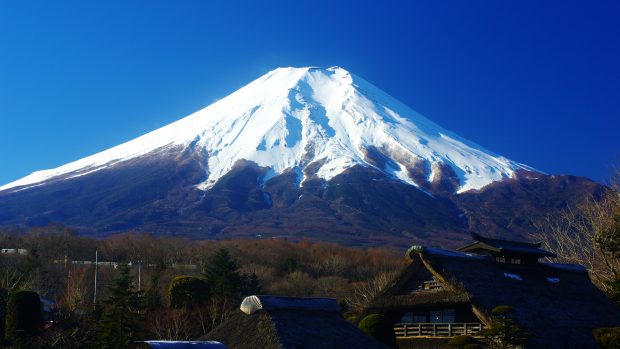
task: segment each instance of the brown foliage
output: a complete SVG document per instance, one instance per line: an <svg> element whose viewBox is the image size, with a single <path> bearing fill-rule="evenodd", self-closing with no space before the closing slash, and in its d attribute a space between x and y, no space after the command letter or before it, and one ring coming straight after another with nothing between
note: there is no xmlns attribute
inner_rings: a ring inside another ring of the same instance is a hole
<svg viewBox="0 0 620 349"><path fill-rule="evenodd" d="M333 297L341 301L347 300L358 309L383 286L390 273L401 268L400 252L377 248L362 249L329 243L304 241L292 242L277 239L202 241L129 233L116 235L105 239L97 239L78 236L67 230L57 227L47 227L24 233L0 233L0 248L24 248L31 252L30 256L0 256L0 275L8 288L32 288L48 298L57 300L60 324L47 332L46 340L55 346L92 340L93 328L76 329L79 324L93 323L94 255L97 250L100 262L132 262L131 274L136 285L144 289L149 276L157 272L159 295L164 295L171 280L177 275L190 275L200 277L214 255L224 247L237 263L240 272L256 275L264 294ZM210 299L206 304L188 309L169 309L165 307L150 309L142 324L142 330L149 338L170 339L195 339L205 334L226 319L240 305L225 299ZM114 278L116 271L112 265L100 264L98 268L97 302L106 299L108 286ZM139 283L137 264L141 265Z"/></svg>

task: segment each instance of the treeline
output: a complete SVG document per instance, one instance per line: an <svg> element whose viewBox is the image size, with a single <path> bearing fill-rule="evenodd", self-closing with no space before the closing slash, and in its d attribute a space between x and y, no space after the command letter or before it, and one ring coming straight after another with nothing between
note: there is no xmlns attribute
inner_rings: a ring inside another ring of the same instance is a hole
<svg viewBox="0 0 620 349"><path fill-rule="evenodd" d="M28 252L22 255L15 250L0 255L0 287L10 294L23 290L34 291L54 307L55 323L35 338L42 347L105 347L106 338L117 338L116 348L139 339L195 339L205 334L220 323L238 306L242 296L258 293L291 296L316 296L337 298L348 316L353 316L403 265L402 251L374 248L360 249L325 243L304 241L295 243L275 239L261 240L201 241L132 233L121 234L103 239L78 236L69 230L57 227L46 227L20 233L0 232L0 249L24 249ZM113 327L117 320L129 324L124 330ZM101 264L94 266L95 254Z"/></svg>

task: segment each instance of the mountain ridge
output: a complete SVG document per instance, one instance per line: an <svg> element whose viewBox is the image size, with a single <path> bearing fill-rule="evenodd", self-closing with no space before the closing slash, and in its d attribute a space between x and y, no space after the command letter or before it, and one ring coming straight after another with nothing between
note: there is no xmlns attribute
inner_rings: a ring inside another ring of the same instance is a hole
<svg viewBox="0 0 620 349"><path fill-rule="evenodd" d="M51 170L41 171L0 187L0 227L28 227L59 223L89 235L106 235L128 231L139 231L201 239L260 238L314 239L356 245L386 245L404 247L414 243L453 247L469 239L469 231L474 230L489 236L527 240L535 230L534 222L555 211L601 192L603 186L584 178L569 176L550 176L491 152L444 129L369 83L341 68L280 68L270 72L215 103L182 119L118 146Z"/></svg>
<svg viewBox="0 0 620 349"><path fill-rule="evenodd" d="M302 182L309 176L317 176L327 181L355 164L377 166L372 157L386 158L381 170L407 183L420 187L426 182L434 182L442 167L448 166L459 179L459 191L478 189L495 181L512 177L516 169L533 169L497 155L442 128L364 80L339 67L326 68L280 68L273 70L224 98L201 110L177 121L120 145L51 170L40 171L0 187L0 191L36 184L72 173L76 176L84 175L151 152L177 146L193 147L204 153L207 179L197 187L207 189L231 169L236 161L244 159L272 169L265 180L288 169L296 169L302 176ZM321 163L313 174L305 171L312 163ZM417 174L416 180L410 174L415 167Z"/></svg>

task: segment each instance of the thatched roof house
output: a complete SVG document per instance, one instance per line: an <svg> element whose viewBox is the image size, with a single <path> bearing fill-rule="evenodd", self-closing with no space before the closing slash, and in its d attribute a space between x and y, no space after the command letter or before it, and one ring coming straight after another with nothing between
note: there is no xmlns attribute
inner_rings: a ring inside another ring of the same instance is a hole
<svg viewBox="0 0 620 349"><path fill-rule="evenodd" d="M522 327L532 335L528 348L591 348L596 347L592 333L593 328L620 326L620 310L597 288L592 284L585 269L577 265L546 263L539 262L538 258L554 255L541 249L539 244L520 243L486 238L474 234L475 242L456 252L418 246L411 247L407 253L412 262L395 280L392 285L372 302L365 312L385 314L394 322L397 336L413 340L435 338L440 348L446 337L467 333L474 336L483 328L491 324L491 309L500 305L510 305L516 310L515 317Z"/></svg>
<svg viewBox="0 0 620 349"><path fill-rule="evenodd" d="M204 339L222 342L230 349L248 349L263 348L267 349L314 348L358 348L363 349L378 348L388 349L383 344L369 337L355 326L343 318L336 300L325 298L308 298L265 296L250 296L244 300L239 311L204 337Z"/></svg>

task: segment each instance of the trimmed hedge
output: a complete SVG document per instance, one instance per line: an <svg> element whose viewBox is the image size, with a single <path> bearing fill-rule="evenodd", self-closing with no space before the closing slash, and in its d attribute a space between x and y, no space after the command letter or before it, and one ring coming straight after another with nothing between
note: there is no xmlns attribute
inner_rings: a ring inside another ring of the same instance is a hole
<svg viewBox="0 0 620 349"><path fill-rule="evenodd" d="M3 341L5 337L6 313L6 310L8 298L8 291L5 289L0 289L0 346Z"/></svg>
<svg viewBox="0 0 620 349"><path fill-rule="evenodd" d="M209 298L210 293L209 290L209 286L206 281L192 276L183 275L175 277L171 282L168 291L168 297L169 305L174 308L189 307L206 302Z"/></svg>
<svg viewBox="0 0 620 349"><path fill-rule="evenodd" d="M12 341L16 341L33 335L39 332L43 320L42 313L42 308L40 298L36 292L30 291L17 291L9 295L6 310L6 338Z"/></svg>
<svg viewBox="0 0 620 349"><path fill-rule="evenodd" d="M396 341L393 326L388 319L384 315L376 314L370 314L362 319L359 324L358 327L369 336L372 337L385 344L396 348Z"/></svg>

